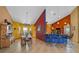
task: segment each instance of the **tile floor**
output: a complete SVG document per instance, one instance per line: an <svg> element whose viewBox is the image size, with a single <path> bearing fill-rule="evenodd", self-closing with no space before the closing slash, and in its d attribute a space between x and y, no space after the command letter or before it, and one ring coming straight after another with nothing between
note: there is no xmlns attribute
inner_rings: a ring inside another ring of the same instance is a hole
<svg viewBox="0 0 79 59"><path fill-rule="evenodd" d="M53 45L46 44L46 43L39 40L33 41L32 46L31 48L28 48L28 45L24 46L21 46L20 41L21 40L16 40L18 41L14 41L16 42L14 43L8 48L6 48L0 49L0 53L78 53L79 51L79 45L73 45L70 41L67 45L67 46L62 45L64 46L60 45L51 44Z"/></svg>

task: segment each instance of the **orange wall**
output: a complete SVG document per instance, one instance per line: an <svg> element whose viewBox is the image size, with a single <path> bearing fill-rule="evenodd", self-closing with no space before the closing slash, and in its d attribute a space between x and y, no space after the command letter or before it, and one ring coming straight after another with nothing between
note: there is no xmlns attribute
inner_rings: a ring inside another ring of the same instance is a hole
<svg viewBox="0 0 79 59"><path fill-rule="evenodd" d="M65 17L56 22L52 24L47 24L46 27L46 33L48 34L52 33L53 30L57 28L62 28L62 30L65 24L63 23L67 22L65 23L70 24L70 15L69 15ZM59 22L59 24L56 23Z"/></svg>
<svg viewBox="0 0 79 59"><path fill-rule="evenodd" d="M6 8L7 7L1 6L0 7L0 23L3 23L6 18L8 22L12 22L12 19L9 13Z"/></svg>
<svg viewBox="0 0 79 59"><path fill-rule="evenodd" d="M67 16L61 19L53 24L52 25L53 29L58 28L64 28L64 24L65 25L70 24L70 15ZM59 23L59 24L56 23L60 22ZM66 24L65 23L66 21Z"/></svg>

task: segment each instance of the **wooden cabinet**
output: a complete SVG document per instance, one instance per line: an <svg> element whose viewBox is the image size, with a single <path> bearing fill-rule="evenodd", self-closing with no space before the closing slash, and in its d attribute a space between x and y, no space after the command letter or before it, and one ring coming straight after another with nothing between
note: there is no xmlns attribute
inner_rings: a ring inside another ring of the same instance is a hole
<svg viewBox="0 0 79 59"><path fill-rule="evenodd" d="M7 25L5 24L0 24L0 48L5 48L10 46L10 42L6 35L7 29Z"/></svg>
<svg viewBox="0 0 79 59"><path fill-rule="evenodd" d="M6 48L10 46L10 41L8 39L4 38L2 39L1 40L1 48Z"/></svg>

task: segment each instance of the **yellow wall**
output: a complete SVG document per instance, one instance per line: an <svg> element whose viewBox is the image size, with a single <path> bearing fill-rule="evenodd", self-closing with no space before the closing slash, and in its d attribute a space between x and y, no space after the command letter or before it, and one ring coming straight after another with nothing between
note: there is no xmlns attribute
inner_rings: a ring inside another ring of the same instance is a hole
<svg viewBox="0 0 79 59"><path fill-rule="evenodd" d="M24 24L13 21L13 30L13 34L16 39L21 37L21 33L19 33L19 26L21 28L21 32L23 32L23 27L27 27L28 29L28 33L30 30L31 27L31 32L33 37L37 36L36 35L35 31L35 27L32 23L32 25L24 25ZM17 29L14 30L15 27Z"/></svg>
<svg viewBox="0 0 79 59"><path fill-rule="evenodd" d="M14 22L13 20L13 35L15 38L19 38L20 37L19 28L20 26L22 28L23 27L23 25L17 22ZM21 28L21 32L22 30Z"/></svg>
<svg viewBox="0 0 79 59"><path fill-rule="evenodd" d="M36 38L36 27L33 25L35 24L31 25L32 33L32 37L35 38Z"/></svg>
<svg viewBox="0 0 79 59"><path fill-rule="evenodd" d="M46 34L50 34L52 32L51 28L52 30L51 24L46 24Z"/></svg>
<svg viewBox="0 0 79 59"><path fill-rule="evenodd" d="M74 35L71 40L72 40L73 43L78 43L79 41L79 24L78 26L79 22L79 7L75 8L75 9L71 14L71 34L74 33Z"/></svg>

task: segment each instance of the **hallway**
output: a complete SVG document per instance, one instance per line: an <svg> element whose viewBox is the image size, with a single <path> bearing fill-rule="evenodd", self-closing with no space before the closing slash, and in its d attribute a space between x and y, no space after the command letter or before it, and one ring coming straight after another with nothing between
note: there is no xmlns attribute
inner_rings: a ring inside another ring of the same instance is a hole
<svg viewBox="0 0 79 59"><path fill-rule="evenodd" d="M79 7L77 6L73 7L75 6L48 6L50 7L46 6L38 6L40 7L34 6L3 6L5 7L0 7L0 16L1 14L0 23L0 53L71 53L75 52L73 53L79 52L79 29L78 31L79 27L79 16L78 18L79 14ZM32 46L30 49L26 42L31 43L32 40ZM72 41L68 41L69 38ZM22 45L27 45L25 46L20 46ZM74 44L71 43L73 42Z"/></svg>
<svg viewBox="0 0 79 59"><path fill-rule="evenodd" d="M53 0L55 1L51 0L19 0L6 0L4 3L4 0L0 0L0 59L79 59L79 27L79 0Z"/></svg>
<svg viewBox="0 0 79 59"><path fill-rule="evenodd" d="M22 47L21 48L20 41L21 40L16 40L18 41L14 41L16 42L12 44L9 48L6 48L0 49L1 54L2 53L79 53L79 45L75 45L71 44L71 43L67 45L67 47L60 45L57 46L53 45L46 44L46 43L39 40L37 40L35 41L37 42L33 41L32 48L29 49L28 46L24 47L26 46Z"/></svg>

